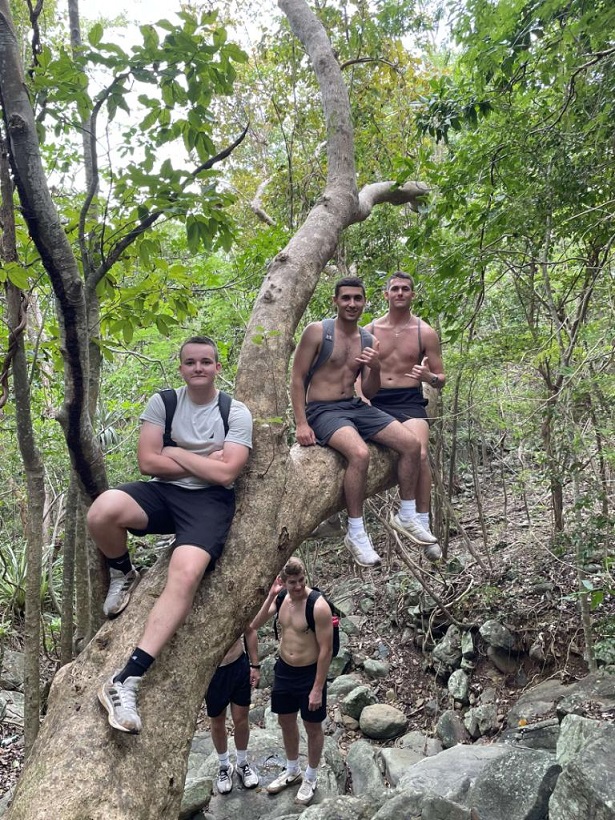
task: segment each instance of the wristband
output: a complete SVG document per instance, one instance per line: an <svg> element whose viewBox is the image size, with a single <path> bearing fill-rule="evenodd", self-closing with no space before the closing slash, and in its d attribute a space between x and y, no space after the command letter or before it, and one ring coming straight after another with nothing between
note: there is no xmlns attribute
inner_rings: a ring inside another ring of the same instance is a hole
<svg viewBox="0 0 615 820"><path fill-rule="evenodd" d="M250 663L249 665L251 669L253 669L260 670L261 666L260 664L254 664Z"/></svg>

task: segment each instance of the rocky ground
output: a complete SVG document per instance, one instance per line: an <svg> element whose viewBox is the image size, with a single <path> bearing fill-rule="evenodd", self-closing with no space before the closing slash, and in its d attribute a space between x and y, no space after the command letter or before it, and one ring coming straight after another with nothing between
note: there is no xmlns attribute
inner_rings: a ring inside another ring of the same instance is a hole
<svg viewBox="0 0 615 820"><path fill-rule="evenodd" d="M396 704L408 717L409 728L432 733L438 713L453 706L444 681L436 676L429 650L452 622L467 626L482 623L491 616L507 626L515 636L519 650L509 668L497 669L480 648L472 676L471 693L477 698L485 688L495 689L502 727L509 708L526 689L550 677L567 682L586 675L585 644L578 608L577 577L573 554L550 546L548 515L529 521L526 507L504 513L493 503L486 521L489 549L484 549L482 527L473 515L460 516L448 545L448 557L437 567L422 560L416 549L406 549L385 526L387 498L370 501L368 519L376 548L384 559L381 567L367 570L356 567L342 545L341 531L334 528L305 543L300 552L309 572L310 582L331 594L332 599L341 583L355 577L366 589L359 610L363 616L359 632L349 637L354 666L360 670L362 661L370 657L388 662L391 671L386 678L370 682L380 701ZM614 643L615 603L608 593L614 586L603 568L609 564L594 554L586 556L592 587L604 591L593 615L593 623ZM23 738L13 724L1 723L0 728L0 797L17 780L23 761ZM427 618L409 617L403 579L412 584L419 579L438 606ZM361 732L347 729L340 737L342 750L359 737ZM256 693L255 705L264 705L268 698L268 690ZM17 628L10 648L19 648L19 632ZM205 712L199 718L200 728L208 726ZM461 499L457 508L465 509Z"/></svg>

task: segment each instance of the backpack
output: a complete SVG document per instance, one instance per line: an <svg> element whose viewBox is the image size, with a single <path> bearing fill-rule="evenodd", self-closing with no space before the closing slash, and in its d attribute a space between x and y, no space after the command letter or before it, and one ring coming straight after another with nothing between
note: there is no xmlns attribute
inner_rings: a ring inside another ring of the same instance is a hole
<svg viewBox="0 0 615 820"><path fill-rule="evenodd" d="M309 594L306 603L306 619L309 629L315 632L314 606L315 602L319 597L323 597L331 609L333 629L332 657L338 656L340 645L339 623L344 614L328 599L328 597L314 586ZM287 593L287 589L282 589L275 598L276 612L274 620L274 632L276 640L279 640L278 635L277 624L281 605Z"/></svg>
<svg viewBox="0 0 615 820"><path fill-rule="evenodd" d="M171 436L171 428L174 415L177 405L177 394L175 389L170 388L166 388L158 391L165 405L165 428L163 436L163 446L177 446ZM218 394L218 408L223 422L225 437L228 432L229 428L228 420L231 406L232 398L229 394L219 391Z"/></svg>
<svg viewBox="0 0 615 820"><path fill-rule="evenodd" d="M315 372L326 363L332 354L334 343L334 325L335 319L327 318L322 321L322 340L320 349L317 357L312 363L304 380L304 386L306 393ZM361 339L361 350L368 346L372 346L373 336L363 327L358 327ZM360 367L356 374L358 375Z"/></svg>

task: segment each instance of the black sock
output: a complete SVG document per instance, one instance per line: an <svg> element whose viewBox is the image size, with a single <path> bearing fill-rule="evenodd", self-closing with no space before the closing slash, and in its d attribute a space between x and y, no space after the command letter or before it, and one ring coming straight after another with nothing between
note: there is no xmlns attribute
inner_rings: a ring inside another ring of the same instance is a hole
<svg viewBox="0 0 615 820"><path fill-rule="evenodd" d="M133 569L129 553L126 551L123 555L117 558L112 558L106 557L107 567L122 571L124 574L128 574Z"/></svg>
<svg viewBox="0 0 615 820"><path fill-rule="evenodd" d="M148 670L156 659L143 650L137 647L132 654L128 662L122 671L114 677L114 682L124 683L127 677L142 677Z"/></svg>

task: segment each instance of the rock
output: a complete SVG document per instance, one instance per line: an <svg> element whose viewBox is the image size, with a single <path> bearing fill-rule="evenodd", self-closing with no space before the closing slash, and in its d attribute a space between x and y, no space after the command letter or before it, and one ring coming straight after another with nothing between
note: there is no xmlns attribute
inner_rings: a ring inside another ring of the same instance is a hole
<svg viewBox="0 0 615 820"><path fill-rule="evenodd" d="M531 749L520 748L508 750L506 755L488 763L477 777L467 801L475 810L478 817L482 820L529 820L547 817L549 801L561 769L552 753Z"/></svg>
<svg viewBox="0 0 615 820"><path fill-rule="evenodd" d="M518 660L510 655L508 652L500 650L492 646L487 646L487 656L493 665L501 672L506 675L513 675L517 672L519 665Z"/></svg>
<svg viewBox="0 0 615 820"><path fill-rule="evenodd" d="M563 767L572 762L578 754L582 754L585 746L602 736L609 737L615 743L615 725L609 724L575 715L569 714L562 721L556 751L558 763Z"/></svg>
<svg viewBox="0 0 615 820"><path fill-rule="evenodd" d="M359 740L352 744L349 749L346 762L352 778L352 792L354 796L362 796L381 791L384 787L384 781L376 757L379 750L367 741Z"/></svg>
<svg viewBox="0 0 615 820"><path fill-rule="evenodd" d="M471 737L475 739L489 734L498 728L497 717L497 709L495 704L487 703L479 706L470 708L466 713L464 717L464 724Z"/></svg>
<svg viewBox="0 0 615 820"><path fill-rule="evenodd" d="M327 687L327 699L330 703L340 699L358 687L362 685L361 680L356 676L347 674L336 677Z"/></svg>
<svg viewBox="0 0 615 820"><path fill-rule="evenodd" d="M514 640L512 635L508 629L499 622L495 620L488 620L480 627L479 631L482 638L489 646L509 652L514 648Z"/></svg>
<svg viewBox="0 0 615 820"><path fill-rule="evenodd" d="M542 749L548 751L555 752L560 732L560 726L559 721L555 718L507 730L500 735L499 741L512 745L522 746L527 748Z"/></svg>
<svg viewBox="0 0 615 820"><path fill-rule="evenodd" d="M178 820L189 820L198 811L203 809L208 806L213 792L214 786L213 778L197 778L193 779L185 786Z"/></svg>
<svg viewBox="0 0 615 820"><path fill-rule="evenodd" d="M461 647L462 657L467 660L474 658L475 654L476 654L475 649L473 636L471 631L464 631L461 636Z"/></svg>
<svg viewBox="0 0 615 820"><path fill-rule="evenodd" d="M399 748L410 748L423 756L431 756L437 754L442 751L442 746L437 738L430 737L419 731L412 731L396 739L395 746Z"/></svg>
<svg viewBox="0 0 615 820"><path fill-rule="evenodd" d="M359 721L362 712L365 707L376 703L377 699L371 688L366 685L362 685L353 690L342 699L340 706L341 712Z"/></svg>
<svg viewBox="0 0 615 820"><path fill-rule="evenodd" d="M24 694L15 690L2 690L0 693L0 711L3 715L2 720L4 724L11 724L23 729L24 723Z"/></svg>
<svg viewBox="0 0 615 820"><path fill-rule="evenodd" d="M423 759L426 755L411 748L385 748L380 750L379 755L383 766L386 779L395 788L402 776L408 771L409 767Z"/></svg>
<svg viewBox="0 0 615 820"><path fill-rule="evenodd" d="M397 737L405 731L408 722L406 716L399 710L389 705L383 704L373 704L365 707L361 712L359 720L360 729L367 736L374 739L391 739Z"/></svg>
<svg viewBox="0 0 615 820"><path fill-rule="evenodd" d="M438 661L451 671L459 666L462 657L461 648L461 633L457 626L453 624L448 629L445 636L435 647L432 654L434 659Z"/></svg>
<svg viewBox="0 0 615 820"><path fill-rule="evenodd" d="M549 820L615 820L615 792L613 788L613 773L615 769L615 727L604 727L605 731L587 742L568 764L564 766L549 804Z"/></svg>
<svg viewBox="0 0 615 820"><path fill-rule="evenodd" d="M5 649L2 658L2 664L0 672L0 689L23 692L24 682L24 658L23 653L14 651L9 649Z"/></svg>
<svg viewBox="0 0 615 820"><path fill-rule="evenodd" d="M286 817L281 817L277 814L264 817L258 820L267 820L274 816L280 820L296 820L298 812L303 820L369 820L373 817L386 798L383 792L377 797L372 795L359 798L348 796L329 797L316 804L312 804L306 809L302 811L295 806L293 814Z"/></svg>
<svg viewBox="0 0 615 820"><path fill-rule="evenodd" d="M372 659L368 659L363 663L363 668L367 676L371 680L387 677L390 671L390 666L388 663Z"/></svg>
<svg viewBox="0 0 615 820"><path fill-rule="evenodd" d="M436 733L442 742L443 747L447 749L459 744L466 744L470 742L471 738L460 716L452 710L447 710L439 717L436 727Z"/></svg>
<svg viewBox="0 0 615 820"><path fill-rule="evenodd" d="M468 697L470 681L466 673L463 670L459 669L453 672L449 678L447 685L448 690L454 700L466 705L468 702Z"/></svg>

